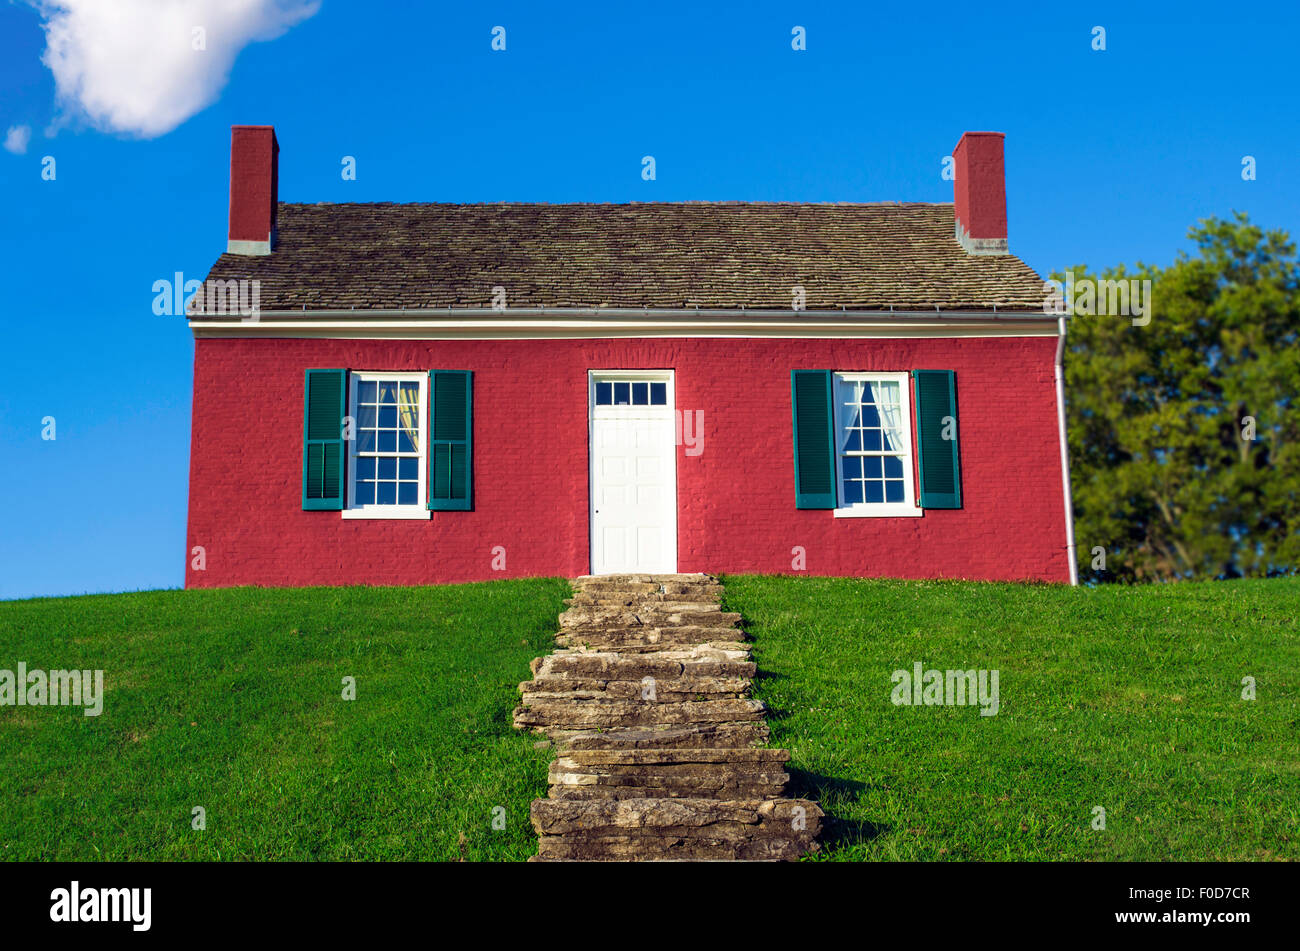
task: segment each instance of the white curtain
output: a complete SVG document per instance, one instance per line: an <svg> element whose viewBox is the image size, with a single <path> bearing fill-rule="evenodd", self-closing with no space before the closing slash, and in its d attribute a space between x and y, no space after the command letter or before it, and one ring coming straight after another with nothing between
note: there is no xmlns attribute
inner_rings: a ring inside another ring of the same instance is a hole
<svg viewBox="0 0 1300 951"><path fill-rule="evenodd" d="M413 450L419 451L418 410L417 400L419 389L417 385L412 392L411 386L407 385L400 388L399 395L400 400L398 404L400 424L403 432L409 439Z"/></svg>
<svg viewBox="0 0 1300 951"><path fill-rule="evenodd" d="M870 382L871 398L878 408L885 434L885 449L896 452L901 451L906 442L902 430L901 405L899 394L899 385L895 382Z"/></svg>
<svg viewBox="0 0 1300 951"><path fill-rule="evenodd" d="M849 441L855 427L861 426L857 404L861 402L866 384L862 382L841 380L840 385L839 409L841 416L841 452L847 450ZM859 444L858 449L863 448Z"/></svg>

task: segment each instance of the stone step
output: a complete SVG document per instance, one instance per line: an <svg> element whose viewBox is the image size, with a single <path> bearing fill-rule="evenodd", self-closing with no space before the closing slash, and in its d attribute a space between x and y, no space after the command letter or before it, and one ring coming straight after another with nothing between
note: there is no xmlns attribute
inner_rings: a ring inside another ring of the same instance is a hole
<svg viewBox="0 0 1300 951"><path fill-rule="evenodd" d="M660 585L669 583L690 584L719 584L716 576L700 573L653 575L655 574L640 574L582 575L571 581L574 587L580 588L592 585L642 584L647 583Z"/></svg>
<svg viewBox="0 0 1300 951"><path fill-rule="evenodd" d="M513 723L517 728L600 729L730 722L762 719L766 708L760 700L734 698L699 701L669 702L653 702L589 699L584 700L539 698L530 697L514 711Z"/></svg>
<svg viewBox="0 0 1300 951"><path fill-rule="evenodd" d="M540 677L521 683L519 688L527 703L537 699L599 699L637 701L649 703L657 703L701 699L712 699L719 696L742 697L748 696L752 680L747 677L723 677L691 676L671 679L645 678L638 680L602 680L559 677Z"/></svg>
<svg viewBox="0 0 1300 951"><path fill-rule="evenodd" d="M572 609L564 614L607 612L614 612L619 608L629 606L639 611L671 613L676 612L694 612L711 613L721 611L720 604L717 600L699 600L677 599L673 596L644 596L624 597L613 595L594 598L580 595L565 600L565 604L576 605L576 610ZM617 603L599 605L598 601L612 601Z"/></svg>
<svg viewBox="0 0 1300 951"><path fill-rule="evenodd" d="M583 777L588 783L554 783L549 788L549 798L556 800L610 800L653 797L662 799L681 798L743 799L781 796L789 778L787 773L729 773L692 776L667 775L663 776L647 775L630 778L614 777Z"/></svg>
<svg viewBox="0 0 1300 951"><path fill-rule="evenodd" d="M737 649L719 649L710 644L673 645L650 652L627 652L615 650L595 650L584 647L558 648L550 655L535 658L529 663L533 676L569 677L612 680L632 680L647 676L753 676L757 669L750 657L748 645L742 645Z"/></svg>
<svg viewBox="0 0 1300 951"><path fill-rule="evenodd" d="M565 677L578 679L640 681L647 677L663 680L685 677L755 677L756 665L748 659L748 651L720 651L702 647L677 651L658 651L651 654L624 654L616 652L588 652L561 650L545 658L537 658L531 667L536 678Z"/></svg>
<svg viewBox="0 0 1300 951"><path fill-rule="evenodd" d="M743 749L766 743L771 733L765 720L624 729L609 731L553 731L557 747L566 753L577 751L619 751L693 748L726 749Z"/></svg>
<svg viewBox="0 0 1300 951"><path fill-rule="evenodd" d="M740 629L694 625L681 625L664 627L648 626L601 628L570 628L561 630L556 636L557 643L566 647L585 648L586 652L612 652L616 653L641 652L648 648L656 651L688 649L695 647L706 647L718 650L748 650L743 642L746 635Z"/></svg>
<svg viewBox="0 0 1300 951"><path fill-rule="evenodd" d="M780 760L725 760L716 754L782 753L778 750L733 749L722 751L695 751L715 754L709 762L687 755L684 760L668 759L658 762L620 761L589 763L583 754L690 754L683 750L581 751L559 757L550 766L548 777L551 798L671 798L754 799L780 797L789 778Z"/></svg>
<svg viewBox="0 0 1300 951"><path fill-rule="evenodd" d="M721 601L722 587L715 585L694 585L672 584L674 585L590 586L574 589L573 598L585 600L607 598L641 598L650 601L670 600L677 599L694 602L703 599L710 599L716 602Z"/></svg>
<svg viewBox="0 0 1300 951"><path fill-rule="evenodd" d="M589 580L585 582L580 579L574 582L572 586L579 595L625 594L629 596L644 595L663 595L664 589L661 583L646 581L613 582L602 579ZM689 587L703 587L703 585L692 585Z"/></svg>
<svg viewBox="0 0 1300 951"><path fill-rule="evenodd" d="M721 611L718 605L689 605L683 608L684 603L664 604L662 611L658 606L644 606L633 609L614 607L588 608L573 608L559 616L559 626L563 632L578 629L591 630L602 630L626 628L687 626L730 627L739 624L741 617L738 613Z"/></svg>
<svg viewBox="0 0 1300 951"><path fill-rule="evenodd" d="M792 859L817 848L814 840L820 830L823 814L815 802L774 798L727 800L700 798L631 798L627 799L556 799L534 800L531 810L532 825L540 837L539 859Z"/></svg>
<svg viewBox="0 0 1300 951"><path fill-rule="evenodd" d="M539 839L539 854L530 858L528 862L586 862L609 861L617 862L686 861L694 862L725 861L796 861L801 855L818 850L816 844L810 840L771 838L753 840L744 838L679 838L620 836L582 836L578 837L546 836Z"/></svg>
<svg viewBox="0 0 1300 951"><path fill-rule="evenodd" d="M662 652L665 643L670 647L686 647L699 646L728 651L746 651L749 645L744 642L707 637L699 641L691 641L687 643L663 642L657 639L629 639L611 643L590 640L586 635L575 635L560 638L556 641L577 652L615 652L628 657L643 655L656 655ZM723 631L722 634L743 635L740 631Z"/></svg>
<svg viewBox="0 0 1300 951"><path fill-rule="evenodd" d="M720 602L717 592L703 590L682 592L630 593L616 590L606 591L582 591L573 597L563 600L564 604L571 607L603 607L678 604L693 604L717 606Z"/></svg>
<svg viewBox="0 0 1300 951"><path fill-rule="evenodd" d="M574 770L585 767L618 766L707 765L713 764L758 766L787 763L791 757L788 750L777 748L750 748L672 747L645 749L572 749L562 752L555 762L565 764L566 769Z"/></svg>

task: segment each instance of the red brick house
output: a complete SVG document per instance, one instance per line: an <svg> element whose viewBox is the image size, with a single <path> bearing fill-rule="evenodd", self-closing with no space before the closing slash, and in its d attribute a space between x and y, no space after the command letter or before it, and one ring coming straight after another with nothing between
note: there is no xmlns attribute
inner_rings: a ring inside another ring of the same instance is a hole
<svg viewBox="0 0 1300 951"><path fill-rule="evenodd" d="M626 572L744 572L1074 582L1060 365L1065 322L1044 313L1044 281L1007 249L1002 135L967 132L956 147L954 204L635 203L631 204L280 204L274 129L240 125L232 133L229 245L188 310L195 350L188 549L203 548L187 570L186 586L443 583L520 576ZM242 314L221 298L241 280L256 291Z"/></svg>

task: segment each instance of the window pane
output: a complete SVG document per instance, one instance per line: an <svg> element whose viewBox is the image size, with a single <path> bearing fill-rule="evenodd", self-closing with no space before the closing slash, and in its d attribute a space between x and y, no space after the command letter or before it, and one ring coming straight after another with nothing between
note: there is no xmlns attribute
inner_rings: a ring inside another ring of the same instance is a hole
<svg viewBox="0 0 1300 951"><path fill-rule="evenodd" d="M842 466L843 476L846 480L849 479L861 478L862 474L862 457L853 456L842 458Z"/></svg>
<svg viewBox="0 0 1300 951"><path fill-rule="evenodd" d="M358 381L358 399L359 403L376 403L376 382Z"/></svg>
<svg viewBox="0 0 1300 951"><path fill-rule="evenodd" d="M375 459L372 457L361 457L356 460L356 466L357 478L361 480L373 480L375 472Z"/></svg>
<svg viewBox="0 0 1300 951"><path fill-rule="evenodd" d="M626 382L616 382L614 385L614 405L629 405L630 397L630 384Z"/></svg>
<svg viewBox="0 0 1300 951"><path fill-rule="evenodd" d="M886 501L891 502L905 502L905 496L903 482L896 480L889 480L885 482L886 490Z"/></svg>
<svg viewBox="0 0 1300 951"><path fill-rule="evenodd" d="M390 505L396 502L396 482L379 482L377 485L377 503Z"/></svg>
<svg viewBox="0 0 1300 951"><path fill-rule="evenodd" d="M863 498L863 483L859 481L846 481L844 484L845 496L844 502L848 505L862 502Z"/></svg>
<svg viewBox="0 0 1300 951"><path fill-rule="evenodd" d="M399 432L398 445L398 451L403 452L413 452L417 450L416 437L415 433L404 430Z"/></svg>
<svg viewBox="0 0 1300 951"><path fill-rule="evenodd" d="M597 405L612 405L612 383L608 382L598 382L596 385L596 399Z"/></svg>
<svg viewBox="0 0 1300 951"><path fill-rule="evenodd" d="M882 448L882 435L880 430L876 429L871 429L863 431L863 441L862 446L865 451L880 451Z"/></svg>
<svg viewBox="0 0 1300 951"><path fill-rule="evenodd" d="M869 503L878 503L883 501L884 497L883 486L883 482L877 481L869 481L865 483L865 501Z"/></svg>
<svg viewBox="0 0 1300 951"><path fill-rule="evenodd" d="M418 480L418 468L419 460L415 458L402 458L399 462L399 477L404 480Z"/></svg>
<svg viewBox="0 0 1300 951"><path fill-rule="evenodd" d="M890 456L884 458L884 474L886 478L901 479L903 476L903 468L902 459L898 457Z"/></svg>
<svg viewBox="0 0 1300 951"><path fill-rule="evenodd" d="M396 432L391 430L381 430L378 434L378 451L391 453L396 451Z"/></svg>
<svg viewBox="0 0 1300 951"><path fill-rule="evenodd" d="M856 405L847 405L842 408L842 416L844 420L843 451L861 451L861 439L860 432L861 422L860 413Z"/></svg>
<svg viewBox="0 0 1300 951"><path fill-rule="evenodd" d="M356 484L355 497L356 504L363 505L374 504L375 498L375 484L371 481L360 481Z"/></svg>
<svg viewBox="0 0 1300 951"><path fill-rule="evenodd" d="M397 460L392 457L382 457L377 460L377 468L378 478L382 480L391 480L396 479Z"/></svg>
<svg viewBox="0 0 1300 951"><path fill-rule="evenodd" d="M398 484L399 490L398 494L399 504L406 505L415 505L418 501L418 484L415 482L402 482Z"/></svg>
<svg viewBox="0 0 1300 951"><path fill-rule="evenodd" d="M650 383L650 400L652 405L666 405L666 383L662 382Z"/></svg>
<svg viewBox="0 0 1300 951"><path fill-rule="evenodd" d="M362 429L367 428L374 428L377 420L377 409L373 406L363 406L358 407L357 418L357 426Z"/></svg>
<svg viewBox="0 0 1300 951"><path fill-rule="evenodd" d="M418 402L418 398L419 384L412 382L404 382L400 384L399 402L410 404L414 404Z"/></svg>
<svg viewBox="0 0 1300 951"><path fill-rule="evenodd" d="M379 404L396 404L396 392L397 386L395 382L391 381L381 381L378 383L379 399Z"/></svg>
<svg viewBox="0 0 1300 951"><path fill-rule="evenodd" d="M877 455L872 457L863 457L863 470L866 478L873 479L879 479L883 477L882 470L882 459Z"/></svg>
<svg viewBox="0 0 1300 951"><path fill-rule="evenodd" d="M384 406L379 409L378 416L378 421L380 428L397 428L398 413L396 406Z"/></svg>
<svg viewBox="0 0 1300 951"><path fill-rule="evenodd" d="M376 444L376 435L373 430L363 430L357 434L357 447L359 452L371 452L375 450Z"/></svg>
<svg viewBox="0 0 1300 951"><path fill-rule="evenodd" d="M632 383L632 401L634 405L648 405L649 397L649 383L641 382Z"/></svg>

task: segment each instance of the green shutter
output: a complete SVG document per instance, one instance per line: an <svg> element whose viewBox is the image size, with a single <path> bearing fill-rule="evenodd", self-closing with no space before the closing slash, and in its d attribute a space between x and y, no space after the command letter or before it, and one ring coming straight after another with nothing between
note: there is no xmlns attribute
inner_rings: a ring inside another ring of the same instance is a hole
<svg viewBox="0 0 1300 951"><path fill-rule="evenodd" d="M959 434L954 372L947 370L913 370L917 416L918 459L921 485L921 507L938 509L958 509L962 507L961 495L958 440ZM944 438L945 420L951 416L950 438Z"/></svg>
<svg viewBox="0 0 1300 951"><path fill-rule="evenodd" d="M431 432L428 483L428 509L444 511L467 511L472 509L472 373L468 371L432 370L429 374Z"/></svg>
<svg viewBox="0 0 1300 951"><path fill-rule="evenodd" d="M800 509L835 509L837 502L836 458L832 394L832 373L828 370L793 370L792 375L792 404L796 507Z"/></svg>
<svg viewBox="0 0 1300 951"><path fill-rule="evenodd" d="M345 446L343 436L343 421L346 413L347 369L310 369L306 371L304 402L303 481L302 506L304 510L340 510L344 508Z"/></svg>

